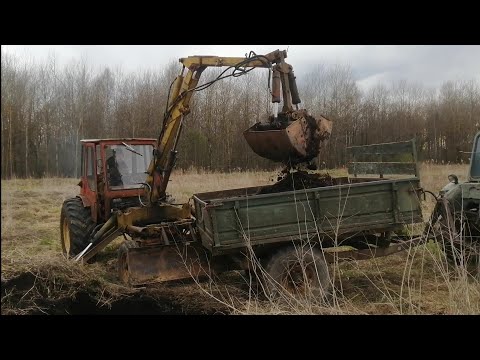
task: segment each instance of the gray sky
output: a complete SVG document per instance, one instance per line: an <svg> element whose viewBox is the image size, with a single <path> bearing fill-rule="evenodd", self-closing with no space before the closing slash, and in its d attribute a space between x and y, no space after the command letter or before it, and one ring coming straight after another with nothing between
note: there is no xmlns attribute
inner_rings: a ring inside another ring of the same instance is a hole
<svg viewBox="0 0 480 360"><path fill-rule="evenodd" d="M459 80L480 79L480 45L334 45L2 45L2 53L14 53L23 57L27 56L39 61L46 58L49 53L54 53L61 65L85 57L92 66L108 66L112 68L119 66L126 71L136 71L146 69L158 70L171 60L178 61L178 58L194 55L243 56L251 50L258 54L267 53L277 49L289 49L287 62L292 65L297 76L301 76L320 64L328 65L337 63L350 65L359 86L364 89L381 82L387 84L392 80L404 79L410 82L418 82L430 87L436 87L446 80Z"/></svg>

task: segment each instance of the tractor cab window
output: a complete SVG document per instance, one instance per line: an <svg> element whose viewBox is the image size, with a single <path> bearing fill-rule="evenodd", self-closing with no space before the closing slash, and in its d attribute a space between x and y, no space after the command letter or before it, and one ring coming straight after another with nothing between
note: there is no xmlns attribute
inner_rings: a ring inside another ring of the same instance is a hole
<svg viewBox="0 0 480 360"><path fill-rule="evenodd" d="M130 145L131 149L128 148L123 145L111 145L106 147L106 158L107 178L109 186L111 190L141 188L142 184L146 182L146 172L152 158L153 146L151 145Z"/></svg>
<svg viewBox="0 0 480 360"><path fill-rule="evenodd" d="M479 178L480 176L480 136L478 136L474 145L471 162L471 169L470 176L473 178Z"/></svg>

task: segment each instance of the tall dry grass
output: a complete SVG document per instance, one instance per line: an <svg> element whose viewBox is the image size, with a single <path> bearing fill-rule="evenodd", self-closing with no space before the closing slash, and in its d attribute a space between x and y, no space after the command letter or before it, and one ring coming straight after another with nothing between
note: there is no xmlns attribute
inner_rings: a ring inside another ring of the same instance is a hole
<svg viewBox="0 0 480 360"><path fill-rule="evenodd" d="M253 271L243 278L249 293L241 300L231 296L226 287L221 292L222 284L212 279L207 284L197 283L206 294L229 307L233 313L246 314L366 314L374 313L405 314L480 314L480 279L466 269L465 261L453 264L447 258L437 243L430 241L423 245L411 248L404 253L382 258L374 258L367 261L335 262L329 266L329 274L334 290L326 300L310 289L300 296L293 295L270 277L265 268L255 257L253 250L250 246L249 231L244 229L242 234L248 250L246 255L253 264ZM437 193L447 182L447 176L455 172L461 181L465 180L467 167L459 165L453 166L438 166L425 164L421 167L423 187ZM299 255L298 262L303 264L306 254L313 250L313 245L307 242L298 246L307 249ZM435 204L431 197L422 204L427 220ZM277 287L277 298L268 298L267 287ZM405 226L415 229L412 223ZM303 219L298 219L300 228ZM411 237L423 235L419 232ZM342 204L338 206L341 214ZM423 230L424 226L415 228Z"/></svg>
<svg viewBox="0 0 480 360"><path fill-rule="evenodd" d="M115 252L120 241L116 241L105 250L99 263L85 267L65 262L61 255L59 227L60 211L63 200L78 193L77 179L55 179L14 179L1 182L2 200L1 205L2 285L29 275L32 279L23 287L1 287L8 291L2 294L2 313L30 313L34 310L50 313L57 299L74 298L79 291L92 293L100 306L107 306L118 298L145 296L145 292L153 299L161 299L166 292L171 302L177 301L184 308L193 311L199 307L224 313L253 314L462 314L479 313L480 298L478 281L459 269L454 269L448 264L436 245L432 243L384 258L333 264L329 268L335 290L327 303L313 297L293 298L286 294L279 300L266 298L254 272L247 275L237 272L224 274L207 282L152 286L147 289L128 289L118 282L115 271ZM179 203L185 201L194 193L252 186L271 184L276 180L277 172L233 172L229 174L210 174L192 170L188 172L174 172L168 189ZM436 192L445 185L449 174L454 173L464 181L468 170L466 165L436 165L422 164L421 169L421 180L423 188ZM435 204L428 196L422 206L426 220ZM345 170L328 171L335 176L346 175ZM259 263L258 272L262 271Z"/></svg>

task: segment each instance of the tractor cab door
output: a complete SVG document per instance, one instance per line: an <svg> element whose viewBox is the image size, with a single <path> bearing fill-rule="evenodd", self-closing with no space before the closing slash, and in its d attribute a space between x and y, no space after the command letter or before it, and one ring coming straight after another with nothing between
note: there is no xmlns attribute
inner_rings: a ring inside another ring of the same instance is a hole
<svg viewBox="0 0 480 360"><path fill-rule="evenodd" d="M97 177L96 164L97 164L95 152L95 144L84 144L82 151L82 155L83 159L82 164L82 191L83 199L85 204L90 207L92 214L92 218L96 223L97 219Z"/></svg>
<svg viewBox="0 0 480 360"><path fill-rule="evenodd" d="M472 181L480 181L480 132L476 134L474 141L471 158L470 165L470 173L469 180Z"/></svg>

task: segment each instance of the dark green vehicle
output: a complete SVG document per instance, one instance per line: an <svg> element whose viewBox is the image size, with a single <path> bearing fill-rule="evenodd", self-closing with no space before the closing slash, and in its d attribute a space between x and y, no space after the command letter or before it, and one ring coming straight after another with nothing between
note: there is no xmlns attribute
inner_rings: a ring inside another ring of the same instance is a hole
<svg viewBox="0 0 480 360"><path fill-rule="evenodd" d="M414 141L351 147L347 149L352 159L348 166L349 176L335 178L325 175L312 182L312 175L305 172L289 173L279 182L273 185L195 194L193 198L195 223L202 246L208 252L212 269L217 264L230 264L231 269L257 270L255 265L262 265L260 272L272 282L288 290L302 289L307 285L312 289L329 289L330 285L327 263L339 259L366 259L395 253L421 241L421 237L402 236L405 226L423 222L421 203L421 189Z"/></svg>
<svg viewBox="0 0 480 360"><path fill-rule="evenodd" d="M449 176L449 182L441 191L431 218L431 223L433 226L435 238L439 243L444 251L447 257L452 263L469 267L471 265L478 265L480 245L480 132L475 134L468 177L466 182L462 183L458 183L458 177L453 174Z"/></svg>

